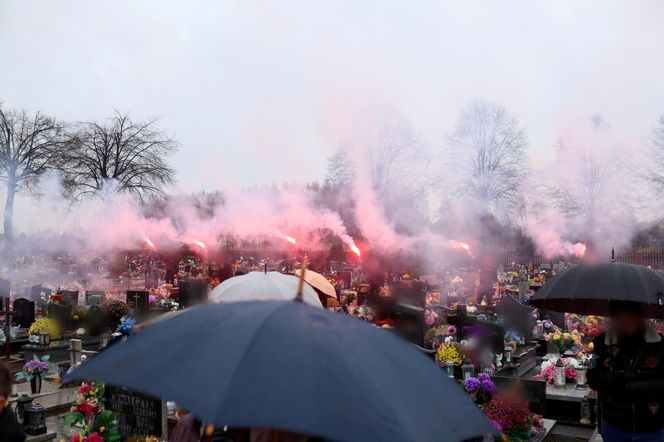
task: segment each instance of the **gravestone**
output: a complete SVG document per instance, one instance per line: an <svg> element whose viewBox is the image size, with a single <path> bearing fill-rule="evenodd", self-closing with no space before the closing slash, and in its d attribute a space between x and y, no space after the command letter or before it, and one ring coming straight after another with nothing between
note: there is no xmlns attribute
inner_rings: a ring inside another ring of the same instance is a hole
<svg viewBox="0 0 664 442"><path fill-rule="evenodd" d="M106 315L99 306L93 305L88 310L85 316L85 326L86 330L90 336L99 336L103 334L106 330L108 326L108 319Z"/></svg>
<svg viewBox="0 0 664 442"><path fill-rule="evenodd" d="M421 347L424 347L424 309L419 307L403 303L395 303L389 313L394 323L394 328L396 332L408 341Z"/></svg>
<svg viewBox="0 0 664 442"><path fill-rule="evenodd" d="M530 338L532 334L532 330L535 324L535 319L533 316L533 308L525 305L510 295L507 295L502 298L500 302L496 307L496 311L504 317L504 324L507 328L511 328L520 332L526 340Z"/></svg>
<svg viewBox="0 0 664 442"><path fill-rule="evenodd" d="M127 291L126 294L127 303L132 309L135 316L140 316L148 312L149 304L149 291Z"/></svg>
<svg viewBox="0 0 664 442"><path fill-rule="evenodd" d="M12 319L19 327L24 328L29 328L35 320L35 302L29 300L24 298L19 298L14 301L13 306L13 314Z"/></svg>
<svg viewBox="0 0 664 442"><path fill-rule="evenodd" d="M526 295L530 287L528 282L526 281L520 281L517 286L518 288L518 293L519 299L523 299Z"/></svg>
<svg viewBox="0 0 664 442"><path fill-rule="evenodd" d="M166 434L166 420L167 416L165 403L159 399L144 395L124 388L107 385L105 388L105 408L118 414L118 427L123 440L133 435L154 436L161 437Z"/></svg>
<svg viewBox="0 0 664 442"><path fill-rule="evenodd" d="M187 308L204 302L207 300L208 290L208 284L207 280L195 279L190 280L183 280L178 283L179 291L179 300L180 308Z"/></svg>
<svg viewBox="0 0 664 442"><path fill-rule="evenodd" d="M78 305L79 293L78 291L68 290L62 290L61 294L63 298L63 302L72 306L76 306Z"/></svg>
<svg viewBox="0 0 664 442"><path fill-rule="evenodd" d="M49 300L53 290L44 287L40 285L35 285L30 288L30 299L35 302L37 306L43 307L44 305L48 304ZM42 293L44 294L42 298Z"/></svg>
<svg viewBox="0 0 664 442"><path fill-rule="evenodd" d="M93 306L102 306L103 302L105 291L99 291L87 290L85 293L85 305Z"/></svg>
<svg viewBox="0 0 664 442"><path fill-rule="evenodd" d="M47 308L47 313L48 317L54 320L60 327L62 332L66 331L71 329L72 313L73 309L72 305L66 304L62 304L50 303Z"/></svg>

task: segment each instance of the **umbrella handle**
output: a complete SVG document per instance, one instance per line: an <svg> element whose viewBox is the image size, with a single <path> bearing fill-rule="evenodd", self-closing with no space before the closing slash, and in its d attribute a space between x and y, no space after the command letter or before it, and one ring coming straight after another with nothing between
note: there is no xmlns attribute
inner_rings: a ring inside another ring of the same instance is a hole
<svg viewBox="0 0 664 442"><path fill-rule="evenodd" d="M306 272L306 263L303 263L303 265L300 272L300 276L299 280L297 293L295 299L295 301L299 302L303 302L304 277Z"/></svg>

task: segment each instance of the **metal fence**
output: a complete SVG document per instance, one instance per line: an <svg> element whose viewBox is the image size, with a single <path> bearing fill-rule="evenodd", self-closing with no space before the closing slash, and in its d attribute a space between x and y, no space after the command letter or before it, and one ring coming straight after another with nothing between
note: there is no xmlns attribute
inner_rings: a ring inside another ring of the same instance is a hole
<svg viewBox="0 0 664 442"><path fill-rule="evenodd" d="M627 251L616 252L615 257L615 261L646 266L658 270L664 270L664 250L642 251L629 250ZM573 256L552 258L546 258L539 255L535 255L528 257L521 256L514 249L507 249L499 252L499 263L504 266L508 266L513 263L520 264L531 264L535 266L539 266L543 263L555 263L559 261L576 264L580 261L579 258Z"/></svg>

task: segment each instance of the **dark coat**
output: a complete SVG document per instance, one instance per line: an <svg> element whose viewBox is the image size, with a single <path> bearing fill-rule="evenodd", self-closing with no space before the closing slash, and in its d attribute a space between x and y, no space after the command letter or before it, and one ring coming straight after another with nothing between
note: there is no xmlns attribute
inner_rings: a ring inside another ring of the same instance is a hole
<svg viewBox="0 0 664 442"><path fill-rule="evenodd" d="M25 441L26 436L21 426L19 425L10 409L6 408L0 413L0 441L7 442L21 442Z"/></svg>
<svg viewBox="0 0 664 442"><path fill-rule="evenodd" d="M588 382L591 388L597 391L603 420L613 426L635 433L659 431L664 428L664 338L649 328L641 337L618 340L612 332L601 333L593 342L596 356L593 367L588 374Z"/></svg>

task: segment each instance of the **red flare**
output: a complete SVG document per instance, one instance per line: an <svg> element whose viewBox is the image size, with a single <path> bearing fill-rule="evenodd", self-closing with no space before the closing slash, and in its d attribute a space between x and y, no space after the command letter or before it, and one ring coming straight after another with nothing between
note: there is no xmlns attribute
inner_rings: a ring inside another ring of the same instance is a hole
<svg viewBox="0 0 664 442"><path fill-rule="evenodd" d="M467 253L469 257L474 258L470 244L464 242L453 240L449 243L451 248L458 250L462 250L466 252Z"/></svg>
<svg viewBox="0 0 664 442"><path fill-rule="evenodd" d="M199 247L203 249L207 249L207 248L204 242L197 240L195 240L194 243L195 244Z"/></svg>
<svg viewBox="0 0 664 442"><path fill-rule="evenodd" d="M154 250L156 248L154 244L150 239L151 238L146 237L145 239L145 243L147 247Z"/></svg>
<svg viewBox="0 0 664 442"><path fill-rule="evenodd" d="M575 257L579 258L583 258L584 257L586 253L587 247L585 243L576 243L572 245L573 252Z"/></svg>
<svg viewBox="0 0 664 442"><path fill-rule="evenodd" d="M355 243L351 243L349 246L352 252L356 254L359 257L361 257L361 252L360 250Z"/></svg>

